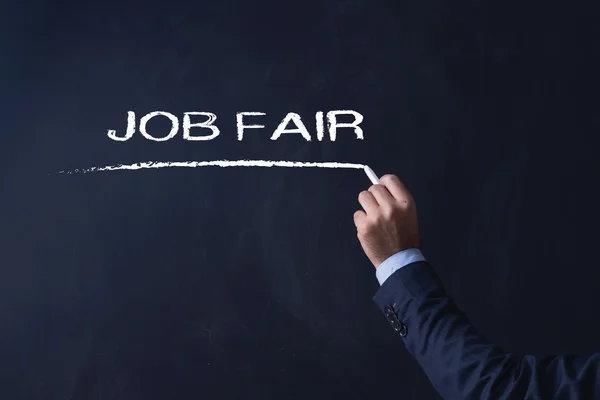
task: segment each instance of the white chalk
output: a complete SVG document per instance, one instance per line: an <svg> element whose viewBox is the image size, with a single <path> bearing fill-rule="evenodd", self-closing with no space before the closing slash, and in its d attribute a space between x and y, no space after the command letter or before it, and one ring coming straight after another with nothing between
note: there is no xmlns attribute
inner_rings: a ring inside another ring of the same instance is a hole
<svg viewBox="0 0 600 400"><path fill-rule="evenodd" d="M377 184L379 183L379 179L375 173L368 165L364 165L364 170L366 174L373 184Z"/></svg>

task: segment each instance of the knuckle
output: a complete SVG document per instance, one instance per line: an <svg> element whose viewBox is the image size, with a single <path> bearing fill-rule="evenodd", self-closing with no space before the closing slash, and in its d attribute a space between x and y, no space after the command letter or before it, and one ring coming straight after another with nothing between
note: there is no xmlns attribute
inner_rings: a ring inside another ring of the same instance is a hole
<svg viewBox="0 0 600 400"><path fill-rule="evenodd" d="M375 214L371 220L371 225L375 226L379 224L385 220L384 214L380 212L376 214Z"/></svg>
<svg viewBox="0 0 600 400"><path fill-rule="evenodd" d="M397 209L393 207L383 207L381 211L382 217L387 220L393 219L397 214Z"/></svg>
<svg viewBox="0 0 600 400"><path fill-rule="evenodd" d="M390 174L386 174L380 178L380 181L388 182L399 181L399 179L396 175Z"/></svg>
<svg viewBox="0 0 600 400"><path fill-rule="evenodd" d="M360 224L361 220L362 213L360 211L356 211L353 216L354 223L358 226Z"/></svg>
<svg viewBox="0 0 600 400"><path fill-rule="evenodd" d="M415 209L415 205L414 201L411 201L411 199L403 199L402 201L401 199L401 204L405 210L409 211Z"/></svg>

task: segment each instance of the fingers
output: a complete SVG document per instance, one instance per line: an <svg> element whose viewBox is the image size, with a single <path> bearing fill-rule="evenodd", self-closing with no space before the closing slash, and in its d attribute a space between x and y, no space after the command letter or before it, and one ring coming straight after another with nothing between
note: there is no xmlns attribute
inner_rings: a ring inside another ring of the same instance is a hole
<svg viewBox="0 0 600 400"><path fill-rule="evenodd" d="M397 176L391 174L387 174L380 178L380 185L384 186L395 199L399 201L406 202L411 198L411 194L405 186L400 180Z"/></svg>
<svg viewBox="0 0 600 400"><path fill-rule="evenodd" d="M358 199L364 211L357 211L354 215L354 220L357 227L365 220L368 215L376 216L380 214L389 216L392 215L397 208L399 203L408 206L413 203L411 194L397 176L388 174L380 179L379 184L372 185L368 190L360 192Z"/></svg>
<svg viewBox="0 0 600 400"><path fill-rule="evenodd" d="M357 228L358 229L364 222L367 217L366 213L364 211L360 210L359 210L354 213L354 223Z"/></svg>
<svg viewBox="0 0 600 400"><path fill-rule="evenodd" d="M372 193L368 191L361 191L359 194L358 198L359 202L367 214L376 212L379 205L376 200Z"/></svg>
<svg viewBox="0 0 600 400"><path fill-rule="evenodd" d="M393 204L395 201L394 197L390 193L385 186L378 184L377 185L373 185L369 188L369 192L371 192L380 206L384 207L384 206Z"/></svg>

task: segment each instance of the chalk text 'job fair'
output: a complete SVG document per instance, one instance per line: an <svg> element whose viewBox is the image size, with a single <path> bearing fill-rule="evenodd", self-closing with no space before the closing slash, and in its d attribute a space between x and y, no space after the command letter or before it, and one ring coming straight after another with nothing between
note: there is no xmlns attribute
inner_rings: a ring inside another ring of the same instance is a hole
<svg viewBox="0 0 600 400"><path fill-rule="evenodd" d="M325 117L322 111L316 112L314 121L317 140L322 141L325 131L325 119L330 140L335 142L338 128L353 128L357 138L363 140L363 132L359 125L363 121L363 117L360 113L350 110L335 110L327 112ZM180 126L178 117L170 113L162 111L156 111L144 115L139 121L139 132L144 138L154 141L166 141L172 139L178 134ZM184 112L182 132L183 139L193 141L203 141L212 140L221 133L215 122L217 118L215 114L208 112ZM311 135L299 114L290 112L283 119L271 135L270 140L277 140L283 133L299 133L307 141L311 141ZM244 130L249 129L262 129L266 126L259 124L260 117L267 114L261 112L238 112L236 116L237 136L239 141L243 140ZM151 135L147 130L146 126L149 121L156 117L164 117L169 119L171 123L171 128L168 134L160 136ZM116 130L108 130L108 137L116 141L125 141L130 139L136 131L136 116L134 111L127 111L127 127L124 136L118 136ZM353 122L338 122L338 116L348 115L353 117ZM192 117L201 118L201 122L192 122ZM204 128L200 131L191 132L191 128Z"/></svg>

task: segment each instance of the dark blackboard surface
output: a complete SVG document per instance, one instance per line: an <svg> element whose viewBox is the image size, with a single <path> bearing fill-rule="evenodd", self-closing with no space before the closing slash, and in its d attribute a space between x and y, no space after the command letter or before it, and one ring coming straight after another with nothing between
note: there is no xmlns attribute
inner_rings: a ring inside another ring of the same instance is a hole
<svg viewBox="0 0 600 400"><path fill-rule="evenodd" d="M369 163L378 174L395 173L407 183L418 203L424 252L461 308L489 339L516 353L545 354L599 350L598 211L598 20L594 2L558 3L435 1L221 1L209 2L23 2L3 5L0 15L0 91L2 99L0 234L0 399L316 399L439 398L370 298L379 286L357 240L351 214L358 208L357 194L371 184L361 171L275 168L174 168L65 175L56 171L133 162L244 159ZM150 142L137 135L128 142L114 142L105 135L108 129L124 130L127 110L142 114L163 109L180 117L186 110L215 112L222 135L209 142L188 142L179 136L167 142ZM314 112L348 108L363 113L365 140L358 140L350 130L340 130L337 141L307 142L298 134L271 141L268 137L287 112L299 112L313 134ZM236 139L235 112L264 111L264 130L248 131L241 143Z"/></svg>

